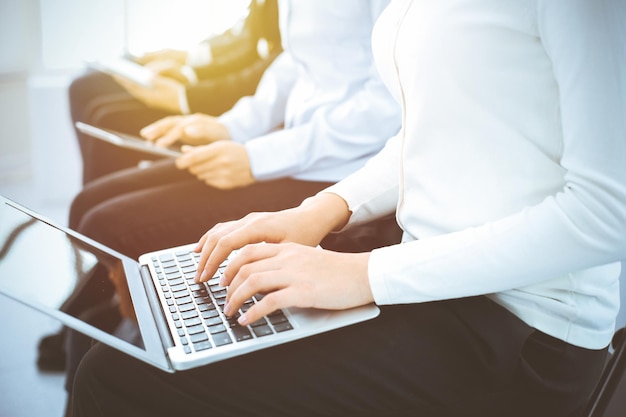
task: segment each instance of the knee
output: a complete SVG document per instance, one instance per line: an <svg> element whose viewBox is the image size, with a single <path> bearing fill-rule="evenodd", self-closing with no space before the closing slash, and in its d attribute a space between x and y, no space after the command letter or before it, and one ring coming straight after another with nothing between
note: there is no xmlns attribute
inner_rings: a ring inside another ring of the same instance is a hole
<svg viewBox="0 0 626 417"><path fill-rule="evenodd" d="M83 212L80 218L77 222L75 230L83 235L88 237L102 244L110 247L114 247L114 240L115 236L119 231L115 222L110 221L116 217L108 212L105 205L97 206Z"/></svg>
<svg viewBox="0 0 626 417"><path fill-rule="evenodd" d="M69 100L70 104L73 108L80 109L84 108L87 103L101 93L94 89L98 82L99 74L91 72L87 72L73 79L68 89Z"/></svg>
<svg viewBox="0 0 626 417"><path fill-rule="evenodd" d="M74 120L79 120L88 121L88 115L91 111L90 109L97 100L104 95L115 93L120 91L124 91L111 77L103 73L91 71L92 72L86 72L72 80L68 89L70 109Z"/></svg>
<svg viewBox="0 0 626 417"><path fill-rule="evenodd" d="M107 366L102 364L110 364L108 357L110 348L100 344L98 344L91 348L83 358L75 372L73 384L70 397L72 401L71 407L74 411L74 415L94 415L90 410L99 410L98 402L107 386L106 381L110 379L107 375Z"/></svg>
<svg viewBox="0 0 626 417"><path fill-rule="evenodd" d="M99 200L95 198L97 195L88 184L81 191L80 193L75 196L71 203L69 213L69 228L73 230L80 231L79 226L88 211L90 210L98 204Z"/></svg>

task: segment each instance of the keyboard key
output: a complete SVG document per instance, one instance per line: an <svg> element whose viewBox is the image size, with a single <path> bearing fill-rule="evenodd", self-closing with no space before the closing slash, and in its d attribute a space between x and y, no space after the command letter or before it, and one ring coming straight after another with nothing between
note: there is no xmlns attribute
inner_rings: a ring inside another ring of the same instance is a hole
<svg viewBox="0 0 626 417"><path fill-rule="evenodd" d="M193 326L187 328L187 333L188 331L189 335L192 335L205 332L204 328L205 327L200 324L199 325Z"/></svg>
<svg viewBox="0 0 626 417"><path fill-rule="evenodd" d="M204 333L197 333L190 336L189 339L194 345L199 342L205 341L209 340L207 334L203 332Z"/></svg>
<svg viewBox="0 0 626 417"><path fill-rule="evenodd" d="M206 319L215 317L219 317L219 313L215 309L211 309L207 311L203 311L201 314L202 317Z"/></svg>
<svg viewBox="0 0 626 417"><path fill-rule="evenodd" d="M274 330L277 332L281 332L294 329L293 328L292 325L288 322L285 322L281 323L274 325Z"/></svg>
<svg viewBox="0 0 626 417"><path fill-rule="evenodd" d="M213 336L213 340L216 346L221 346L232 343L232 341L228 333L224 332L214 335Z"/></svg>
<svg viewBox="0 0 626 417"><path fill-rule="evenodd" d="M215 334L223 332L226 332L226 328L223 324L220 324L216 325L208 327L208 330L212 335Z"/></svg>
<svg viewBox="0 0 626 417"><path fill-rule="evenodd" d="M279 323L283 323L288 321L287 317L281 312L280 314L276 315L272 315L268 316L268 318L271 324L275 325Z"/></svg>
<svg viewBox="0 0 626 417"><path fill-rule="evenodd" d="M170 287L172 291L172 292L176 292L180 291L187 290L187 288L186 284L182 283L184 284L174 285Z"/></svg>
<svg viewBox="0 0 626 417"><path fill-rule="evenodd" d="M246 340L249 340L253 338L252 335L247 327L241 326L230 326L236 341L238 342Z"/></svg>
<svg viewBox="0 0 626 417"><path fill-rule="evenodd" d="M206 350L212 348L211 342L208 340L199 342L193 344L194 349L197 351L201 351Z"/></svg>
<svg viewBox="0 0 626 417"><path fill-rule="evenodd" d="M176 299L176 303L179 305L188 304L193 302L193 299L189 296L185 297L181 297Z"/></svg>
<svg viewBox="0 0 626 417"><path fill-rule="evenodd" d="M263 325L261 326L253 327L252 329L254 333L257 337L261 337L269 335L273 333L272 329L267 325Z"/></svg>
<svg viewBox="0 0 626 417"><path fill-rule="evenodd" d="M218 317L214 317L205 319L205 324L210 327L211 326L213 326L223 324L221 317L217 316Z"/></svg>
<svg viewBox="0 0 626 417"><path fill-rule="evenodd" d="M267 323L267 321L263 317L250 324L251 327L256 327L264 325L268 324Z"/></svg>
<svg viewBox="0 0 626 417"><path fill-rule="evenodd" d="M173 255L169 253L164 253L166 254L161 254L158 259L162 262L166 262L174 260L174 256Z"/></svg>
<svg viewBox="0 0 626 417"><path fill-rule="evenodd" d="M171 286L173 286L182 284L186 281L181 277L178 277L172 278L168 277L170 287ZM186 290L186 285L185 288Z"/></svg>
<svg viewBox="0 0 626 417"><path fill-rule="evenodd" d="M172 292L172 295L175 297L173 298L178 298L185 297L190 295L189 291L186 289L178 291L175 292Z"/></svg>
<svg viewBox="0 0 626 417"><path fill-rule="evenodd" d="M202 323L201 319L199 317L195 317L193 318L187 319L183 322L186 327L189 327L198 325Z"/></svg>
<svg viewBox="0 0 626 417"><path fill-rule="evenodd" d="M197 317L198 315L197 311L194 309L195 310L191 310L183 312L180 315L182 319L188 319L193 317Z"/></svg>
<svg viewBox="0 0 626 417"><path fill-rule="evenodd" d="M182 312L193 310L195 310L195 306L192 302L192 304L186 304L179 306L179 310Z"/></svg>

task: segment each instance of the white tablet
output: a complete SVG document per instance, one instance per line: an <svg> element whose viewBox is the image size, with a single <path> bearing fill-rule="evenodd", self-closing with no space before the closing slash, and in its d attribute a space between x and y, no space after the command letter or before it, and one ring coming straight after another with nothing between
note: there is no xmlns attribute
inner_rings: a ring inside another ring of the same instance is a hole
<svg viewBox="0 0 626 417"><path fill-rule="evenodd" d="M93 137L121 147L145 152L162 156L177 157L183 154L182 153L179 146L162 147L158 146L151 142L136 136L107 129L97 127L81 122L76 122L76 128L81 132Z"/></svg>

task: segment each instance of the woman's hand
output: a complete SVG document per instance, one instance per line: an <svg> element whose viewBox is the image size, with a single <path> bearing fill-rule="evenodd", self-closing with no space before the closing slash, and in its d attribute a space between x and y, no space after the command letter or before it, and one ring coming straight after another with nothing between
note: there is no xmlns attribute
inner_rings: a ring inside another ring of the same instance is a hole
<svg viewBox="0 0 626 417"><path fill-rule="evenodd" d="M157 145L166 147L178 142L196 146L203 145L223 140L230 140L230 135L227 128L221 123L215 117L198 113L198 114L179 116L169 116L159 120L145 127L140 131L140 135L145 139L153 142Z"/></svg>
<svg viewBox="0 0 626 417"><path fill-rule="evenodd" d="M246 300L258 293L264 294L263 298L238 318L240 325L249 324L278 309L294 306L327 309L345 309L371 303L373 298L368 279L368 267L369 253L339 253L292 243L283 244L258 244L246 246L234 258L224 272L221 285L229 287L224 313L229 316L234 315Z"/></svg>
<svg viewBox="0 0 626 417"><path fill-rule="evenodd" d="M300 206L276 212L252 213L239 220L217 224L202 236L194 250L201 253L196 278L196 282L204 282L213 277L219 266L233 251L250 244L262 242L271 243L279 243L292 242L309 246L317 246L325 236L333 230L343 227L351 215L346 202L336 194L328 193L321 193L304 201Z"/></svg>
<svg viewBox="0 0 626 417"><path fill-rule="evenodd" d="M193 175L206 184L221 189L233 189L249 185L255 182L254 178L251 171L250 163L247 152L244 145L229 141L219 141L214 143L197 147L185 146L182 147L183 155L176 159L176 164L179 169L186 169Z"/></svg>

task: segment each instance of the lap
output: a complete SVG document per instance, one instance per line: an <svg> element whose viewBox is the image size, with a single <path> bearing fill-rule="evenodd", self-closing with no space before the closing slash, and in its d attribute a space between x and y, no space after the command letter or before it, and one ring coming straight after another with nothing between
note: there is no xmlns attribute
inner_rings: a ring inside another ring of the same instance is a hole
<svg viewBox="0 0 626 417"><path fill-rule="evenodd" d="M133 97L109 75L95 71L85 73L73 80L69 91L72 122L80 121L103 128L107 128L133 134L138 134L139 130L149 124L170 114L170 113L148 107ZM83 183L88 183L107 174L131 167L137 166L139 161L157 159L154 155L143 152L121 148L92 137L75 129L83 162Z"/></svg>
<svg viewBox="0 0 626 417"><path fill-rule="evenodd" d="M104 346L92 350L81 365L74 394L79 407L104 407L113 416L120 410L133 410L134 415L166 415L174 412L213 415L281 416L286 415L364 416L369 415L419 416L506 415L558 416L555 410L575 407L570 402L582 401L575 378L583 379L588 376L562 373L557 376L546 376L543 369L527 369L527 352L537 333L499 306L483 297L403 306L384 307L379 318L361 324L188 371L167 374ZM555 360L573 368L580 359L600 368L604 353L578 350L567 356L564 348ZM543 387L555 389L542 396ZM537 375L544 376L544 380L534 381Z"/></svg>
<svg viewBox="0 0 626 417"><path fill-rule="evenodd" d="M208 186L186 172L178 170L172 161L157 161L152 167L142 170L123 171L90 184L74 199L70 215L70 227L133 258L146 251L194 242L208 229L218 223L238 219L253 211L277 211L297 205L304 199L327 187L331 183L301 181L290 179L259 182L250 186L229 190L221 190Z"/></svg>

